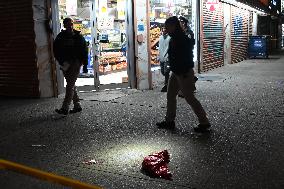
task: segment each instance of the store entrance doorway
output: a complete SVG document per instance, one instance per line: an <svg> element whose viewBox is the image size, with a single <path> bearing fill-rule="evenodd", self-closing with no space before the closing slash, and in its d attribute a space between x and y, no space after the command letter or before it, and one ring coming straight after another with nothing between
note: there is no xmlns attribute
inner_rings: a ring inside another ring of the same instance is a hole
<svg viewBox="0 0 284 189"><path fill-rule="evenodd" d="M59 9L60 29L64 29L62 23L64 18L69 17L74 20L74 29L79 30L87 42L89 51L88 62L88 73L83 73L82 68L79 77L76 82L79 91L86 91L102 89L123 88L128 87L127 62L126 29L125 16L126 4L125 0L114 0L110 1L102 0L58 0Z"/></svg>

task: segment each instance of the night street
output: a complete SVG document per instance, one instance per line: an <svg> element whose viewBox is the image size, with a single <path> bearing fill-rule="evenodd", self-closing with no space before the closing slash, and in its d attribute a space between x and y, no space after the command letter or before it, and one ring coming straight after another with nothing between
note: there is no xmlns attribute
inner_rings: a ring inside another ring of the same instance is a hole
<svg viewBox="0 0 284 189"><path fill-rule="evenodd" d="M284 118L284 56L283 52L272 56L268 59L251 59L235 64L224 66L199 75L196 95L208 113L212 126L211 132L206 134L195 134L192 127L198 123L191 109L182 98L178 98L176 129L172 130L158 129L154 123L163 120L166 109L166 93L160 93L161 85L153 90L147 90L143 91L128 89L81 93L83 112L61 117L53 111L60 106L63 96L59 98L23 99L17 98L1 98L0 109L0 159L4 159L102 187L112 189L119 188L153 188L157 189L174 188L240 188L277 189L284 188ZM173 176L173 181L157 178L151 178L140 171L144 156L167 149L170 154L169 168ZM0 189L61 188L65 187L6 170L0 170ZM93 160L92 164L83 164L83 162Z"/></svg>

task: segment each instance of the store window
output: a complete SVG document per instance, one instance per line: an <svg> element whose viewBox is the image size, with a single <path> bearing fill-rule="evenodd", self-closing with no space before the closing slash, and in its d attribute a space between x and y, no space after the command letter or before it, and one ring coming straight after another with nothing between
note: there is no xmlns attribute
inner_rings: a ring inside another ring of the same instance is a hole
<svg viewBox="0 0 284 189"><path fill-rule="evenodd" d="M126 36L125 13L125 0L115 0L111 1L103 0L99 0L98 3L98 12L97 23L98 21L97 31L100 44L99 71L101 75L106 75L110 73L115 73L125 71L122 73L126 73L127 66L126 57Z"/></svg>
<svg viewBox="0 0 284 189"><path fill-rule="evenodd" d="M82 0L59 0L59 8L60 28L62 30L64 30L63 25L63 19L67 17L71 17L74 21L74 25L73 26L75 30L81 31L81 33L84 37L87 42L89 55L88 56L88 67L87 65L88 70L88 74L91 75L93 74L93 67L92 52L91 47L92 49L91 36L90 15L90 2ZM81 73L82 75L82 71L81 69Z"/></svg>
<svg viewBox="0 0 284 189"><path fill-rule="evenodd" d="M96 48L99 52L98 57L98 64L99 79L101 84L121 83L127 81L127 67L126 31L125 18L126 0L95 0L95 18L97 22L95 27L96 31L96 36L92 36L90 17L92 2L87 0L59 0L59 13L61 30L63 25L63 19L68 16L74 20L74 29L79 30L86 40L88 44L89 50L88 70L88 74L83 74L82 70L79 77L83 78L90 77L94 77L94 69L93 52L92 48ZM98 43L92 45L92 38L97 38ZM86 80L81 82L88 85L93 83L93 79L89 81L92 83L86 83Z"/></svg>
<svg viewBox="0 0 284 189"><path fill-rule="evenodd" d="M193 21L192 23L193 18L192 13L192 0L150 0L150 37L151 59L151 67L153 68L159 66L158 54L159 42L159 38L161 34L161 30L167 18L173 16L182 16L189 20L189 26L194 32L193 25Z"/></svg>

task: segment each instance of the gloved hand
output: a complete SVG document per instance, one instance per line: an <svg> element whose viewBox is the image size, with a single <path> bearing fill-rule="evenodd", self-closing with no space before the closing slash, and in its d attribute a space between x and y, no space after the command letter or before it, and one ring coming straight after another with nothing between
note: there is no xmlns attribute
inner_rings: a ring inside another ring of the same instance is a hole
<svg viewBox="0 0 284 189"><path fill-rule="evenodd" d="M83 73L88 73L87 65L84 64L83 67Z"/></svg>

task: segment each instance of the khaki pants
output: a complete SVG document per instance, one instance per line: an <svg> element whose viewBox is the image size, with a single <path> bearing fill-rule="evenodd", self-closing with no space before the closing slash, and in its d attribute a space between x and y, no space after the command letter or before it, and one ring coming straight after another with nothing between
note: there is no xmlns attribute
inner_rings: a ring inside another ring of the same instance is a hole
<svg viewBox="0 0 284 189"><path fill-rule="evenodd" d="M191 70L187 73L183 75L177 75L173 73L171 75L169 79L167 93L167 106L166 121L174 121L176 116L176 110L177 102L176 97L178 93L179 90L181 90L187 102L191 107L198 118L200 124L208 124L209 122L205 111L200 103L196 98L194 94L194 73L193 69L189 69Z"/></svg>
<svg viewBox="0 0 284 189"><path fill-rule="evenodd" d="M74 107L80 107L80 101L78 96L77 91L75 84L76 81L80 72L81 65L83 65L77 60L73 60L75 61L69 61L68 63L70 64L69 68L65 71L63 71L64 76L66 80L67 86L66 84L66 88L65 97L62 106L63 109L67 109L68 110L72 100L73 100Z"/></svg>

